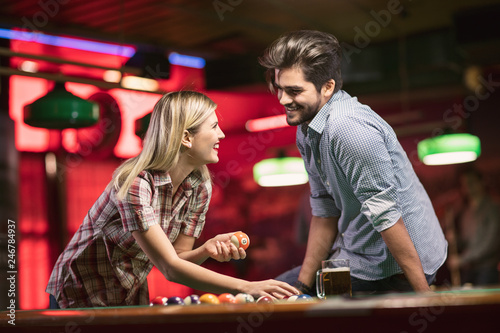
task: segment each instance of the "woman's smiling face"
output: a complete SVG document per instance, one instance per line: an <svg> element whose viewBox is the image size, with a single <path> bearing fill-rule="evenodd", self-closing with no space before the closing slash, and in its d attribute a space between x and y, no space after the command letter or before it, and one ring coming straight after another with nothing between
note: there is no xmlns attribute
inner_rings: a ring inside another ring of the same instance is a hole
<svg viewBox="0 0 500 333"><path fill-rule="evenodd" d="M203 165L211 163L217 163L219 159L218 155L219 143L225 136L219 126L217 115L216 115L215 110L200 126L198 131L191 138L192 145L189 150L189 154L192 159L192 162L197 165Z"/></svg>

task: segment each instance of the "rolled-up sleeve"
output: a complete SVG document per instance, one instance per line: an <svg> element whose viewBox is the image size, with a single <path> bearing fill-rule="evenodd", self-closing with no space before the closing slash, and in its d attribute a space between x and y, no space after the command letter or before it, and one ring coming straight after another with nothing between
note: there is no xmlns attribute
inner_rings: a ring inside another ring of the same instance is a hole
<svg viewBox="0 0 500 333"><path fill-rule="evenodd" d="M355 117L342 117L335 120L335 135L332 139L332 152L337 158L345 175L361 205L361 211L371 222L376 230L380 232L394 225L402 215L398 205L396 179L390 153L387 148L383 132L373 123L362 121Z"/></svg>
<svg viewBox="0 0 500 333"><path fill-rule="evenodd" d="M341 212L335 205L333 198L329 194L323 195L311 194L310 200L311 210L313 216L322 217L336 217L340 216Z"/></svg>
<svg viewBox="0 0 500 333"><path fill-rule="evenodd" d="M136 230L143 231L147 230L152 226L158 224L158 218L152 206L152 204L155 194L155 189L152 177L147 173L143 171L135 178L123 200L117 200L117 208L121 217L123 225L125 231L131 232Z"/></svg>

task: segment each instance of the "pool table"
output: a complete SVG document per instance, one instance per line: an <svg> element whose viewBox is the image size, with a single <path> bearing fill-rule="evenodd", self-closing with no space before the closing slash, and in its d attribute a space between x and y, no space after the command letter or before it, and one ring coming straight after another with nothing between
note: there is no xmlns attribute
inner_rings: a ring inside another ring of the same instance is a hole
<svg viewBox="0 0 500 333"><path fill-rule="evenodd" d="M232 332L239 333L268 332L310 332L314 331L335 332L460 332L500 332L500 288L449 289L428 294L403 293L372 296L364 295L351 298L338 298L297 302L282 301L268 304L254 303L244 304L144 306L98 308L63 310L15 310L15 327L10 323L9 311L3 311L0 318L0 332L66 332L70 333L93 332L149 332Z"/></svg>

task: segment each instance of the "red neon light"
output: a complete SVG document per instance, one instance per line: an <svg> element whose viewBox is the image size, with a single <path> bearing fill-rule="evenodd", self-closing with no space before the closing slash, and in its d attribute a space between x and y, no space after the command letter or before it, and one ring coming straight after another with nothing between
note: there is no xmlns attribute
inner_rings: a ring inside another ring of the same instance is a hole
<svg viewBox="0 0 500 333"><path fill-rule="evenodd" d="M23 120L23 107L46 94L49 88L47 81L43 79L15 76L11 76L10 83L10 116L15 122L15 142L17 150L25 150L35 152L40 152L47 151L49 146L49 131L45 129L39 129L26 125Z"/></svg>
<svg viewBox="0 0 500 333"><path fill-rule="evenodd" d="M245 128L250 132L256 132L274 129L285 127L289 126L286 121L286 115L282 114L283 115L279 115L250 120L246 122Z"/></svg>
<svg viewBox="0 0 500 333"><path fill-rule="evenodd" d="M39 312L40 315L52 317L58 317L77 316L81 316L87 313L83 312L85 311L75 310L63 310L65 311L57 310L46 310L48 311L43 311Z"/></svg>
<svg viewBox="0 0 500 333"><path fill-rule="evenodd" d="M51 267L47 253L49 249L47 238L30 237L26 236L21 240L19 248L19 287L20 285L19 295L20 309L42 309L48 307L49 300L48 295L45 290L50 273Z"/></svg>

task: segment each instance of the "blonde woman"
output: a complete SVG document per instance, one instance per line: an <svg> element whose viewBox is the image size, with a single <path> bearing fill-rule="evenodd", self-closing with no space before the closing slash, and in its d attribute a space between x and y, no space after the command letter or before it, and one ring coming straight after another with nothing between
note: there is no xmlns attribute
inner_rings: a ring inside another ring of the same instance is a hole
<svg viewBox="0 0 500 333"><path fill-rule="evenodd" d="M247 293L257 296L273 296L279 298L299 293L296 289L286 283L273 280L252 282L219 274L198 265L210 257L219 261L244 259L247 253L241 248L236 248L230 241L230 233L218 235L193 250L195 240L202 232L211 196L211 180L206 164L218 162L219 142L225 137L218 124L215 103L206 96L198 92L182 91L165 94L155 106L140 155L127 160L116 170L110 183L89 211L82 224L56 263L46 290L50 294L51 308L92 307L149 304L147 276L154 264L168 280L200 290L216 293Z"/></svg>

